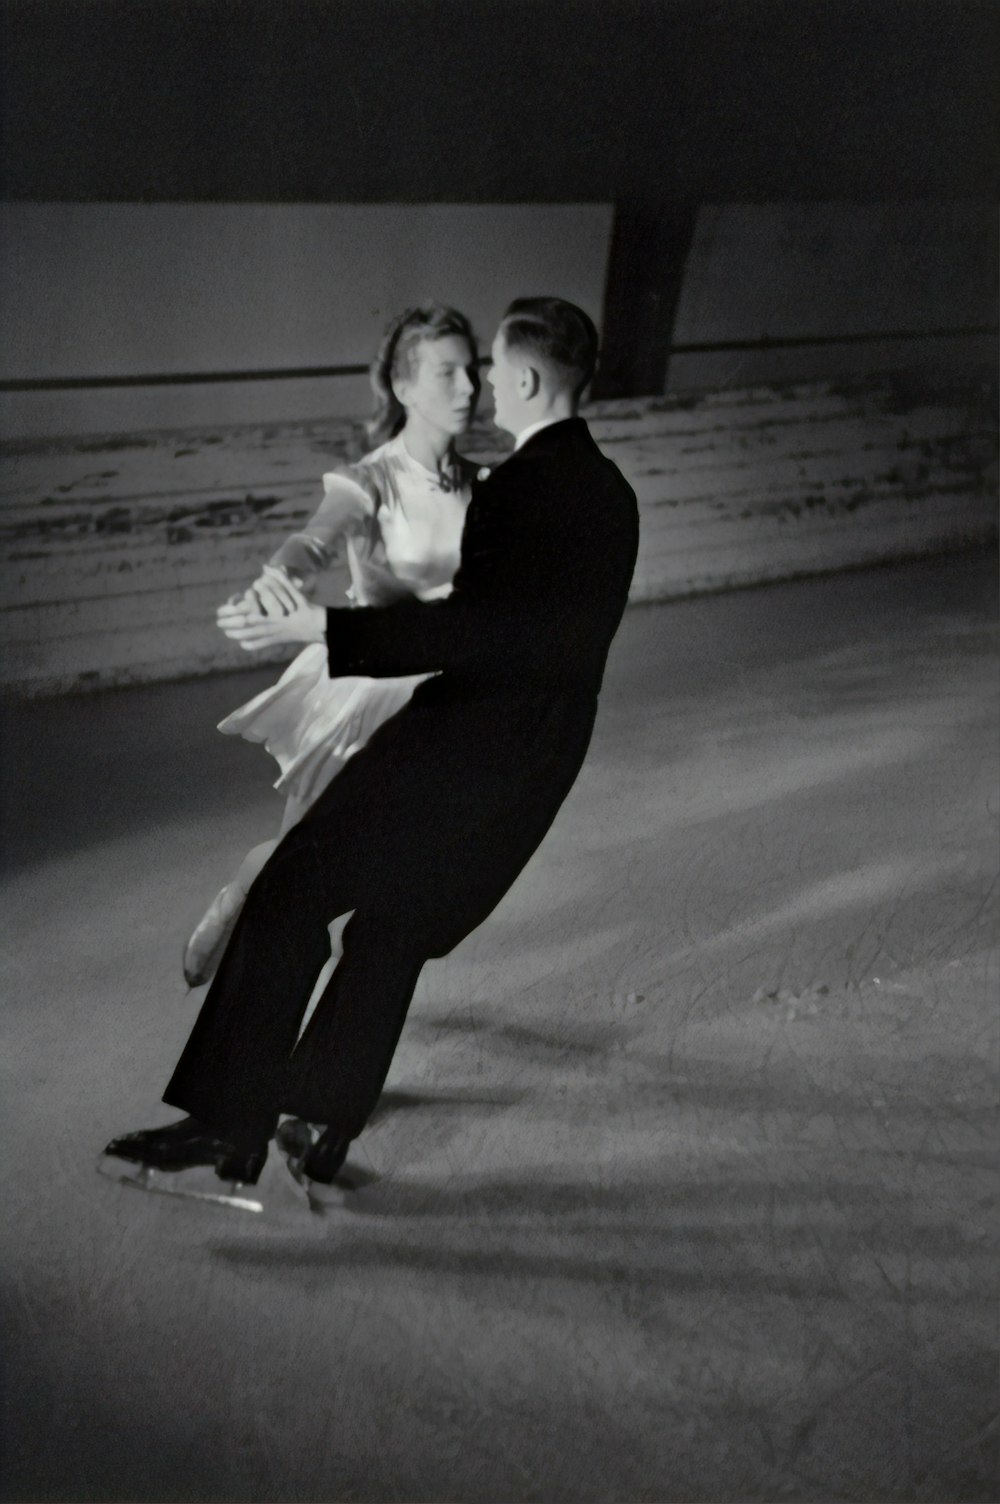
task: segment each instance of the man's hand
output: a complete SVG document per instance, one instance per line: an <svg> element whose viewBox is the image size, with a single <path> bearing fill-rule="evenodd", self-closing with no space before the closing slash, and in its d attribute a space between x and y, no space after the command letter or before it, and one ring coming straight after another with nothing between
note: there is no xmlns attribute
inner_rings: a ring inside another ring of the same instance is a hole
<svg viewBox="0 0 1000 1504"><path fill-rule="evenodd" d="M272 566L264 566L261 577L243 597L225 603L217 612L217 624L227 637L236 642L246 651L251 652L282 644L321 642L326 638L326 611L324 607L312 604L283 571Z"/></svg>

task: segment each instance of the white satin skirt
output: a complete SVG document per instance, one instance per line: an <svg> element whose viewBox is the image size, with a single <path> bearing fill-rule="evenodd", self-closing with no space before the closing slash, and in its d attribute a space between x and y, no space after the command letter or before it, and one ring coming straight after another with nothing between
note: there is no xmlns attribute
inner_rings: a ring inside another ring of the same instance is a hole
<svg viewBox="0 0 1000 1504"><path fill-rule="evenodd" d="M363 747L375 730L408 703L416 687L432 675L423 674L398 678L329 677L326 644L314 643L304 647L275 684L229 714L217 727L224 733L262 744L279 764L280 775L273 786L305 807L313 802L328 785L351 755Z"/></svg>

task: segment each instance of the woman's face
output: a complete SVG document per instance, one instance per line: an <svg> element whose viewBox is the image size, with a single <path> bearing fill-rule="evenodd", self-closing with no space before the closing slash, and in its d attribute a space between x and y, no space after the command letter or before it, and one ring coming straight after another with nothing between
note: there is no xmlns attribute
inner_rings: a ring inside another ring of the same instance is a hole
<svg viewBox="0 0 1000 1504"><path fill-rule="evenodd" d="M394 379L393 388L408 417L415 415L429 426L449 435L456 435L467 431L474 415L479 383L475 354L466 339L458 335L446 335L439 338L422 340L410 354L410 374Z"/></svg>

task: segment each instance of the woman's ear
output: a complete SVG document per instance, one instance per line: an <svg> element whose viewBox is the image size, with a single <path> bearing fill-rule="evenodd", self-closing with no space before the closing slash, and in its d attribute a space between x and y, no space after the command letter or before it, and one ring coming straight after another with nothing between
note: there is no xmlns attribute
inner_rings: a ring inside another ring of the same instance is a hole
<svg viewBox="0 0 1000 1504"><path fill-rule="evenodd" d="M402 374L388 382L389 389L392 395L401 406L406 407L409 399L410 383L407 377Z"/></svg>

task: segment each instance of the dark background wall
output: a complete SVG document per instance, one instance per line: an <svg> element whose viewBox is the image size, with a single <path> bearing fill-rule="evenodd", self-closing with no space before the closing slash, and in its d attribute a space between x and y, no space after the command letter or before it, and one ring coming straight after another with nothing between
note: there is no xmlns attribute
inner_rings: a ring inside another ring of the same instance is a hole
<svg viewBox="0 0 1000 1504"><path fill-rule="evenodd" d="M707 204L700 207L681 275L671 327L661 337L669 344L668 383L671 390L704 389L894 371L942 384L995 369L996 337L983 331L995 328L997 313L996 209L976 202L919 200L799 202Z"/></svg>
<svg viewBox="0 0 1000 1504"><path fill-rule="evenodd" d="M992 326L995 322L1000 50L1000 8L991 0L305 0L4 0L0 103L5 194L7 201L290 204L615 204L603 303L604 351L597 396L662 392L672 346L726 340L843 335L860 319L864 335ZM671 366L670 385L817 374L856 368L813 350L781 361L687 359ZM985 350L959 344L925 346L917 365L961 363ZM877 364L907 363L915 351L883 343ZM287 275L271 291L272 308L288 297ZM732 215L732 205L761 206L763 215ZM227 248L220 263L239 272L239 256ZM178 265L198 248L178 243ZM116 277L112 239L106 277Z"/></svg>
<svg viewBox="0 0 1000 1504"><path fill-rule="evenodd" d="M404 200L695 201L996 196L998 9L993 0L524 0L41 0L7 0L4 10L3 145L6 195L47 199Z"/></svg>

